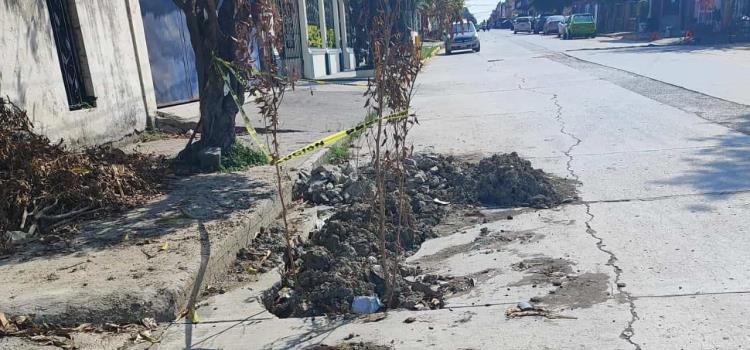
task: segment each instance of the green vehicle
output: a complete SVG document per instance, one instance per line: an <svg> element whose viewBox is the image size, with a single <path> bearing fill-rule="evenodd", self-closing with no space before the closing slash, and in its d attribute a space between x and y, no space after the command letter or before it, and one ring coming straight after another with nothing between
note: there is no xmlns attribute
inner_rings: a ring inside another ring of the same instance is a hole
<svg viewBox="0 0 750 350"><path fill-rule="evenodd" d="M589 14L574 14L565 18L565 21L559 23L559 35L565 40L577 37L590 37L592 38L596 36L596 25L593 16Z"/></svg>

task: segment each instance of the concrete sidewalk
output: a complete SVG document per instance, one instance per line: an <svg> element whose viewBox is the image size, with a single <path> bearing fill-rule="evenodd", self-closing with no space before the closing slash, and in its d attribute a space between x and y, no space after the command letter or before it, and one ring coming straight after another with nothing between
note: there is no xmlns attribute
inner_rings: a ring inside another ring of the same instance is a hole
<svg viewBox="0 0 750 350"><path fill-rule="evenodd" d="M364 120L365 114L363 94L366 86L344 83L338 83L334 81L321 84L301 82L292 90L287 91L280 109L280 123L281 153L288 153L312 141L326 136L331 133L348 128L354 123ZM182 133L195 128L199 119L199 102L194 102L159 109L155 126L164 128L166 132L175 132ZM128 150L172 156L184 148L188 138L184 137L134 144L123 147ZM263 142L269 144L270 133L249 95L243 108ZM239 138L249 143L253 142L244 129L245 125L244 118L238 113L236 121Z"/></svg>
<svg viewBox="0 0 750 350"><path fill-rule="evenodd" d="M160 321L170 321L186 307L189 296L220 280L234 261L238 250L248 245L261 229L270 225L277 219L281 209L272 166L261 166L243 172L204 174L172 180L166 194L141 207L119 215L83 223L78 236L71 242L61 242L46 250L41 246L0 261L0 310L9 316L35 314L37 321L66 324L78 324L88 322L138 323L143 317L153 317ZM288 94L282 108L282 128L290 130L281 134L281 149L285 152L314 141L330 132L350 127L364 119L362 88L336 85L321 87L302 87ZM310 168L319 162L325 149L284 163L288 172L282 192L289 199L297 170ZM138 144L129 148L173 156L185 145L185 139L169 139Z"/></svg>

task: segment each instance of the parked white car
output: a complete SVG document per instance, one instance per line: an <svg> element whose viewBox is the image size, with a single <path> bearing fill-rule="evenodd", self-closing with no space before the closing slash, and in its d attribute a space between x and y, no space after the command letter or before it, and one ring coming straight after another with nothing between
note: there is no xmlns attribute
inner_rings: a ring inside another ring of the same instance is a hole
<svg viewBox="0 0 750 350"><path fill-rule="evenodd" d="M532 33L533 32L532 25L532 21L530 17L519 17L515 19L514 24L514 34L518 33L519 31L524 32Z"/></svg>

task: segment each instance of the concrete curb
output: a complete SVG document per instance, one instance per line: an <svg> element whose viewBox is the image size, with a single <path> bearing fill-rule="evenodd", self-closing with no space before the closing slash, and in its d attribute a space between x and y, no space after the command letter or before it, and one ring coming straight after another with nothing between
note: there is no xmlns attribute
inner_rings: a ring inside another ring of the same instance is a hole
<svg viewBox="0 0 750 350"><path fill-rule="evenodd" d="M278 196L274 196L271 200L265 201L263 205L252 212L250 216L244 219L241 226L212 248L213 252L206 268L205 274L199 288L202 291L210 285L220 280L233 265L240 249L248 246L256 237L263 228L270 226L277 221L282 212L282 207ZM311 170L323 163L329 152L329 147L314 153L299 166L295 171L287 172L288 175L295 175L301 170ZM197 275L194 279L186 283L183 292L176 301L176 317L189 306L190 293L196 282ZM292 201L293 191L295 181L293 177L284 180L282 184L282 194L287 204ZM157 321L172 321L170 319Z"/></svg>

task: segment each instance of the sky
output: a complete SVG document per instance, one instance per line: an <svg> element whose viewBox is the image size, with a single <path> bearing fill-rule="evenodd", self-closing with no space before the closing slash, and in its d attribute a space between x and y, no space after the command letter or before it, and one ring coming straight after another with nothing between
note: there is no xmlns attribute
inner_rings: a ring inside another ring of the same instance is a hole
<svg viewBox="0 0 750 350"><path fill-rule="evenodd" d="M465 0L466 7L468 7L471 13L476 17L479 22L488 18L491 14L492 10L496 8L497 4L500 0Z"/></svg>

